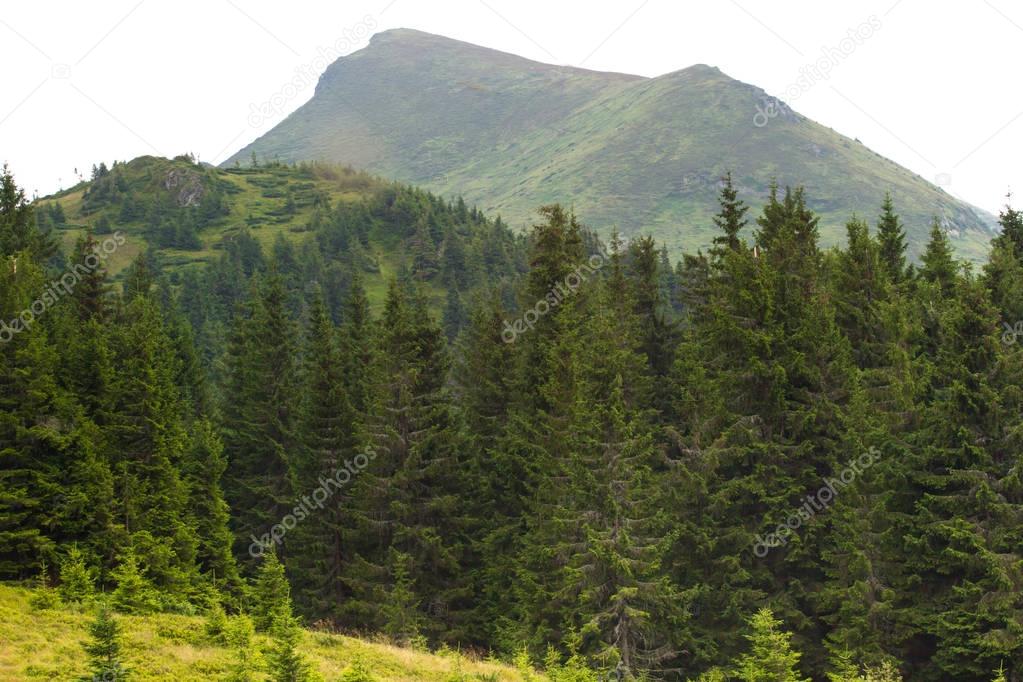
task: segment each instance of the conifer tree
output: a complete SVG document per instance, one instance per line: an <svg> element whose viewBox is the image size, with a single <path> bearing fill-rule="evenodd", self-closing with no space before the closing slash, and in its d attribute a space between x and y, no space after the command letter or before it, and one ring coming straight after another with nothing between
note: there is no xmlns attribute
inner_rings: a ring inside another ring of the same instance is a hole
<svg viewBox="0 0 1023 682"><path fill-rule="evenodd" d="M268 658L268 670L271 682L307 682L313 679L309 665L298 650L298 646L301 642L302 630L291 614L278 613L271 629L272 645Z"/></svg>
<svg viewBox="0 0 1023 682"><path fill-rule="evenodd" d="M119 368L109 392L110 424L104 429L119 502L118 515L139 554L147 559L147 567L156 585L171 593L183 596L198 575L196 563L197 538L195 528L188 523L188 487L181 468L188 448L184 419L184 405L175 383L176 361L160 314L151 298L137 298L127 307L114 332L112 342L114 362Z"/></svg>
<svg viewBox="0 0 1023 682"><path fill-rule="evenodd" d="M116 586L111 596L111 606L122 613L131 614L142 614L151 613L158 610L160 606L158 595L150 581L144 574L138 557L134 548L128 547L122 554L119 565L113 570L111 574Z"/></svg>
<svg viewBox="0 0 1023 682"><path fill-rule="evenodd" d="M467 543L460 503L461 479L462 426L452 404L447 380L448 363L442 330L430 319L423 300L410 297L397 282L391 281L377 345L381 383L374 389L379 398L375 416L367 426L373 439L374 459L356 478L353 489L357 502L352 512L357 527L350 532L349 545L356 548L357 557L348 564L345 579L354 596L345 607L358 622L376 627L382 626L375 604L384 598L390 582L386 566L393 550L411 556L411 579L423 601L420 614L425 637L457 639L466 635L459 628L464 619L470 579L459 565Z"/></svg>
<svg viewBox="0 0 1023 682"><path fill-rule="evenodd" d="M295 442L294 353L295 337L294 326L286 308L286 294L281 276L272 272L263 283L255 288L248 313L236 317L229 352L227 386L223 428L224 449L228 464L224 487L228 503L234 512L232 517L237 556L247 556L247 549L292 509L294 492L289 453L294 451Z"/></svg>
<svg viewBox="0 0 1023 682"><path fill-rule="evenodd" d="M16 266L9 260L0 266L0 451L0 541L0 576L25 579L37 573L41 560L55 560L57 545L82 540L101 546L109 540L111 498L109 470L97 452L98 433L62 379L61 350L46 319L37 321L21 312L29 309L46 288L42 269L23 251Z"/></svg>
<svg viewBox="0 0 1023 682"><path fill-rule="evenodd" d="M196 557L200 570L207 574L215 585L223 587L225 591L237 593L240 589L240 577L232 550L233 540L229 526L230 511L221 488L221 481L226 468L222 445L212 424L207 418L193 422L189 448L182 465L183 475L189 490L189 500L188 507L198 543Z"/></svg>
<svg viewBox="0 0 1023 682"><path fill-rule="evenodd" d="M889 281L895 284L902 282L906 276L905 260L906 244L905 233L898 215L894 211L891 193L887 191L882 206L882 212L877 225L877 237L880 263L887 273Z"/></svg>
<svg viewBox="0 0 1023 682"><path fill-rule="evenodd" d="M1013 208L1008 202L999 215L999 224L1002 232L992 240L992 247L1006 247L1011 243L1016 254L1023 259L1023 213ZM1011 202L1011 195L1006 199Z"/></svg>
<svg viewBox="0 0 1023 682"><path fill-rule="evenodd" d="M0 170L0 256L7 257L24 251L34 262L43 263L56 251L56 245L51 237L37 229L33 204L28 201L22 188L18 186L6 162Z"/></svg>
<svg viewBox="0 0 1023 682"><path fill-rule="evenodd" d="M124 667L121 657L120 627L107 605L100 605L96 617L89 627L91 641L83 645L90 662L90 674L83 680L128 680L128 672Z"/></svg>
<svg viewBox="0 0 1023 682"><path fill-rule="evenodd" d="M805 682L806 678L800 676L798 670L800 654L791 648L791 634L780 629L781 621L776 619L770 609L765 608L760 610L749 619L751 631L746 637L750 644L750 651L741 656L737 664L736 673L742 682Z"/></svg>
<svg viewBox="0 0 1023 682"><path fill-rule="evenodd" d="M254 624L257 630L270 631L277 620L282 617L286 619L292 617L291 587L285 575L284 567L272 549L264 554L256 576L252 597L252 615Z"/></svg>
<svg viewBox="0 0 1023 682"><path fill-rule="evenodd" d="M661 415L667 415L670 410L670 386L667 380L674 364L674 351L678 341L677 329L669 320L665 314L671 303L662 298L659 274L658 254L653 238L645 237L633 241L629 248L631 265L628 280L639 337L638 349L645 355L648 367L649 386L653 393L650 399L652 406Z"/></svg>
<svg viewBox="0 0 1023 682"><path fill-rule="evenodd" d="M104 264L98 255L101 251L100 244L94 238L91 231L76 242L69 269L78 277L72 293L72 299L75 303L79 318L83 321L95 319L105 323L109 312L110 300L110 289Z"/></svg>
<svg viewBox="0 0 1023 682"><path fill-rule="evenodd" d="M300 608L320 617L337 617L349 594L342 580L342 570L348 558L348 550L342 536L348 527L346 507L350 505L350 490L338 483L339 472L348 472L359 452L363 438L358 418L350 402L344 385L343 362L338 353L335 329L327 313L321 296L318 292L313 296L304 343L302 376L303 398L298 419L299 444L293 457L294 487L306 496L312 495L312 510L290 539L296 552L289 563ZM344 473L347 481L354 474Z"/></svg>
<svg viewBox="0 0 1023 682"><path fill-rule="evenodd" d="M735 251L740 248L740 234L747 223L745 216L748 208L738 197L738 192L733 184L731 172L727 172L722 180L723 184L719 198L720 210L713 220L715 226L719 228L723 234L716 235L711 242L715 245L710 251L712 256L720 258L726 250Z"/></svg>
<svg viewBox="0 0 1023 682"><path fill-rule="evenodd" d="M920 272L927 281L938 284L943 295L949 296L956 283L958 268L946 232L941 226L937 218L932 221L929 241L922 257L923 267Z"/></svg>
<svg viewBox="0 0 1023 682"><path fill-rule="evenodd" d="M920 371L928 378L917 427L906 437L910 446L900 491L888 501L893 549L902 559L902 571L894 580L901 597L894 617L901 629L900 650L915 675L980 680L1002 660L1017 660L1023 647L1023 637L1005 630L1005 625L1023 613L1023 599L1006 585L1021 578L1021 531L1017 520L1023 517L1023 499L1018 495L1018 455L1014 450L1021 418L1018 384L1022 372L1017 351L1004 357L997 314L979 281L961 279L956 297L946 300L938 310L937 349L933 356L920 356ZM910 586L927 583L927 600L919 601Z"/></svg>
<svg viewBox="0 0 1023 682"><path fill-rule="evenodd" d="M68 550L60 565L60 597L66 603L85 603L93 598L95 591L95 579L86 562L83 554L77 545L72 545Z"/></svg>

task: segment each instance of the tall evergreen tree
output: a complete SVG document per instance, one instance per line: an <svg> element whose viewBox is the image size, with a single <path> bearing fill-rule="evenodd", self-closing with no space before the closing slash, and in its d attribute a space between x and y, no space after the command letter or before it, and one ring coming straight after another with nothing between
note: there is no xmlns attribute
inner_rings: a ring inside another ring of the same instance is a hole
<svg viewBox="0 0 1023 682"><path fill-rule="evenodd" d="M923 267L920 274L928 281L938 284L943 295L949 296L956 284L958 269L952 249L945 231L941 226L937 218L932 221L929 241L922 257Z"/></svg>
<svg viewBox="0 0 1023 682"><path fill-rule="evenodd" d="M280 275L272 273L254 290L247 314L243 313L235 319L228 359L227 388L223 410L223 436L228 465L224 487L228 502L234 513L232 517L237 556L244 557L253 544L260 544L261 538L294 507L290 455L295 446L294 424L294 354L295 336L294 325L286 309L286 295Z"/></svg>
<svg viewBox="0 0 1023 682"><path fill-rule="evenodd" d="M877 224L877 239L879 246L879 261L886 271L889 279L892 283L900 283L905 277L905 254L907 245L904 230L898 215L894 211L891 193L887 191L882 206L882 212Z"/></svg>
<svg viewBox="0 0 1023 682"><path fill-rule="evenodd" d="M711 251L712 256L719 257L723 255L726 250L737 251L740 245L740 233L747 224L745 217L748 208L738 197L738 191L733 184L731 171L724 176L719 198L720 211L713 219L715 226L719 228L723 234L716 235L712 241L714 245Z"/></svg>
<svg viewBox="0 0 1023 682"><path fill-rule="evenodd" d="M422 299L409 296L396 281L391 281L377 345L379 356L376 416L367 423L376 456L367 469L359 473L355 481L357 501L352 513L357 525L350 534L350 545L356 548L357 556L349 565L344 579L354 595L345 608L359 624L382 627L375 605L385 599L391 580L386 566L393 550L409 556L411 588L420 599L424 635L430 638L456 640L468 636L462 629L469 598L469 577L461 567L461 557L466 550L460 476L464 440L460 419L453 407L447 383L448 363L442 330L431 320Z"/></svg>
<svg viewBox="0 0 1023 682"><path fill-rule="evenodd" d="M338 475L352 466L362 440L361 428L344 386L343 363L338 353L336 331L327 313L321 295L316 292L309 311L309 320L304 342L302 375L303 395L297 428L300 442L295 451L292 467L296 489L304 499L312 499L310 514L295 531L293 540L294 554L289 562L300 608L319 617L338 617L343 604L350 595L342 580L342 570L349 556L343 537L350 495L347 489L339 490Z"/></svg>

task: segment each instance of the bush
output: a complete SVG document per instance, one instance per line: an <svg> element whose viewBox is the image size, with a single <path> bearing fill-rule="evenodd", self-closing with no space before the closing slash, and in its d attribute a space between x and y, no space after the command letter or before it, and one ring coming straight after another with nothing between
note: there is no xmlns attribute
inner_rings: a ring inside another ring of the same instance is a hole
<svg viewBox="0 0 1023 682"><path fill-rule="evenodd" d="M228 620L225 612L222 606L218 603L214 603L210 608L207 614L204 628L206 636L213 643L222 645L227 643L225 635L228 624Z"/></svg>
<svg viewBox="0 0 1023 682"><path fill-rule="evenodd" d="M252 640L255 634L255 629L251 618L246 615L240 615L226 619L223 635L224 642L235 651L235 659L225 679L229 682L248 682L254 678L253 674L260 664L261 658L256 650L252 649Z"/></svg>
<svg viewBox="0 0 1023 682"><path fill-rule="evenodd" d="M373 677L360 659L356 658L342 673L339 682L376 682L375 678Z"/></svg>
<svg viewBox="0 0 1023 682"><path fill-rule="evenodd" d="M44 563L41 568L40 574L36 582L36 588L29 598L29 604L32 609L36 611L54 609L61 606L61 602L59 594L49 585L48 573L46 564Z"/></svg>

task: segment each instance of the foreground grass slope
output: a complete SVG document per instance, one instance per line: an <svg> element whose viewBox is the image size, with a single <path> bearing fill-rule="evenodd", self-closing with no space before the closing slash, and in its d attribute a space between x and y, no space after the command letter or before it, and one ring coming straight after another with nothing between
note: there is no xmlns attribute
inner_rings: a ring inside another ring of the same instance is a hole
<svg viewBox="0 0 1023 682"><path fill-rule="evenodd" d="M70 680L86 674L86 658L81 644L88 639L87 627L92 613L72 610L34 610L30 605L31 590L20 587L0 584L0 682L27 680ZM352 661L361 660L378 682L421 681L452 682L478 680L513 682L525 679L515 670L499 663L472 660L454 653L431 654L324 632L306 631L300 649L316 672L326 681L337 680ZM117 616L123 627L122 646L128 667L134 680L173 681L204 681L222 679L228 672L236 654L229 649L211 644L205 634L203 618L169 614L149 616ZM265 649L270 640L260 634L256 639L254 649ZM533 680L545 679L536 673Z"/></svg>

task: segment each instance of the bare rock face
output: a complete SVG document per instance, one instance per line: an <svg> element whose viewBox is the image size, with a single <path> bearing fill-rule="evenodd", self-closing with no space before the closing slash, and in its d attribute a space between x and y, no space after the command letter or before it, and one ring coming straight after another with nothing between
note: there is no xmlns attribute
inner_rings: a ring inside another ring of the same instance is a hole
<svg viewBox="0 0 1023 682"><path fill-rule="evenodd" d="M198 205L206 193L200 175L193 171L178 168L168 171L163 183L164 189L172 193L178 206L189 207Z"/></svg>

